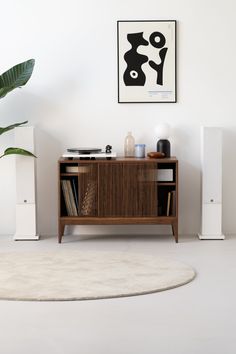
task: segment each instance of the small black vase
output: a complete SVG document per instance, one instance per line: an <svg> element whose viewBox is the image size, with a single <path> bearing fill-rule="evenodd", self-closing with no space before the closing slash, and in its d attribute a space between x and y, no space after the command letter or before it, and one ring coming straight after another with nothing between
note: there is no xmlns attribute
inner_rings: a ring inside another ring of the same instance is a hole
<svg viewBox="0 0 236 354"><path fill-rule="evenodd" d="M171 149L169 140L165 139L160 139L157 143L157 152L161 152L165 154L165 157L170 157L171 155Z"/></svg>

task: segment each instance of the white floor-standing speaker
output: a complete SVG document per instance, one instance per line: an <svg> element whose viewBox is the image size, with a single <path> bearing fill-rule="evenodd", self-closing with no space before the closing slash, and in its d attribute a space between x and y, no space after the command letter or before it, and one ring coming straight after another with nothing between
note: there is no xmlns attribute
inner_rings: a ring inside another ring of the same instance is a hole
<svg viewBox="0 0 236 354"><path fill-rule="evenodd" d="M226 237L222 234L222 132L221 128L215 127L202 127L201 135L201 147L202 179L201 183L202 193L202 211L201 230L201 234L198 235L200 240L221 240Z"/></svg>
<svg viewBox="0 0 236 354"><path fill-rule="evenodd" d="M39 238L36 231L36 204L35 181L35 158L33 157L18 155L16 155L16 231L14 236L14 240L38 240ZM15 130L15 146L22 148L34 153L34 127L16 127Z"/></svg>

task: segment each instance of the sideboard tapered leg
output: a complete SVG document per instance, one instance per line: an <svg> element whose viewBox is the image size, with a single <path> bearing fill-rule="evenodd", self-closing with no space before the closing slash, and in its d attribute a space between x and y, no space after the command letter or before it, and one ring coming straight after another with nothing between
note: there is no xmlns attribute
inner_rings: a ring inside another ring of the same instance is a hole
<svg viewBox="0 0 236 354"><path fill-rule="evenodd" d="M59 228L58 232L59 230L58 235L58 243L61 243L63 234L64 234L65 226L65 225L59 222Z"/></svg>
<svg viewBox="0 0 236 354"><path fill-rule="evenodd" d="M178 243L178 222L177 221L172 224L172 229L173 235L175 239L175 242Z"/></svg>

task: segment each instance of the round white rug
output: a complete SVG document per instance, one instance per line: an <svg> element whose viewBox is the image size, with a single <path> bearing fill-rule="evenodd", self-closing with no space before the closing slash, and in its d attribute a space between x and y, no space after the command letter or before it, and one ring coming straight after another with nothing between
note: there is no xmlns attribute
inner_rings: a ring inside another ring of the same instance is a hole
<svg viewBox="0 0 236 354"><path fill-rule="evenodd" d="M40 253L36 252L26 253L0 253L0 299L15 300L57 301L66 300L81 300L119 297L137 295L151 293L165 290L185 284L191 281L195 276L194 270L189 266L176 261L158 258L153 256L138 253L104 252L95 251L91 252L83 251L59 251Z"/></svg>

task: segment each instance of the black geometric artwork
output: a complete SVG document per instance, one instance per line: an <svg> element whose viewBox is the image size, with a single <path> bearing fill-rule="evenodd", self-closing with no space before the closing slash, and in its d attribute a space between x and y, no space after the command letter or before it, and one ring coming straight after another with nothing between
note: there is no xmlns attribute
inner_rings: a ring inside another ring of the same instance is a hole
<svg viewBox="0 0 236 354"><path fill-rule="evenodd" d="M177 68L176 64L177 52L177 20L121 20L117 22L117 49L118 97L118 103L177 103Z"/></svg>
<svg viewBox="0 0 236 354"><path fill-rule="evenodd" d="M136 49L140 46L146 46L150 43L143 38L143 32L138 32L140 33L132 33L127 35L127 38L132 47L131 49L124 54L124 60L125 60L127 64L127 68L125 71L123 76L125 85L128 86L143 86L145 85L146 77L144 73L141 68L142 64L143 64L148 61L148 57L145 55L139 54Z"/></svg>
<svg viewBox="0 0 236 354"><path fill-rule="evenodd" d="M126 86L144 86L146 81L146 77L141 67L144 63L148 62L148 57L137 52L138 46L146 46L150 44L154 47L158 49L158 54L160 58L161 62L157 64L152 60L149 61L149 64L152 69L156 71L157 75L156 84L159 85L163 85L163 71L166 54L168 50L168 47L163 48L166 43L166 39L164 35L160 32L155 31L151 34L149 38L149 43L143 36L143 32L135 33L131 33L127 34L127 39L132 47L131 49L124 54L124 59L127 63L127 67L125 71L123 76L124 82Z"/></svg>

